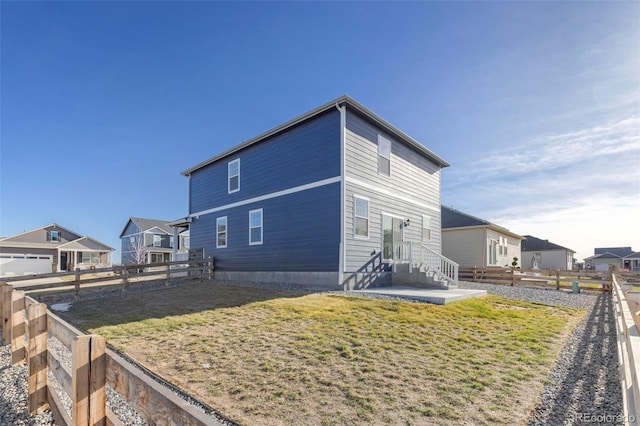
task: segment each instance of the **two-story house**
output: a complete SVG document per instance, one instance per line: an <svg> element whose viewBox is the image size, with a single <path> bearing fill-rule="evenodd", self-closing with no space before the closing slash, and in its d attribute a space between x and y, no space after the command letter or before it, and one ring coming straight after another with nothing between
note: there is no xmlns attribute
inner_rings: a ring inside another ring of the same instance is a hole
<svg viewBox="0 0 640 426"><path fill-rule="evenodd" d="M394 263L411 261L426 268L427 256L435 274L446 259L441 258L440 203L441 169L450 164L424 146L349 97L343 96L215 156L183 172L189 179L189 210L191 247L203 249L205 257L215 257L216 279L225 281L280 282L351 288L390 284ZM452 275L441 278L451 281Z"/></svg>
<svg viewBox="0 0 640 426"><path fill-rule="evenodd" d="M189 238L189 233L188 228L183 228L175 227L168 221L130 217L120 235L122 247L121 257L123 265L155 263L172 261L177 251L183 251L188 248Z"/></svg>
<svg viewBox="0 0 640 426"><path fill-rule="evenodd" d="M92 238L77 233L57 224L52 224L47 226L29 231L10 237L0 239L0 276L26 275L68 271L77 269L104 268L111 266L111 253L114 249Z"/></svg>

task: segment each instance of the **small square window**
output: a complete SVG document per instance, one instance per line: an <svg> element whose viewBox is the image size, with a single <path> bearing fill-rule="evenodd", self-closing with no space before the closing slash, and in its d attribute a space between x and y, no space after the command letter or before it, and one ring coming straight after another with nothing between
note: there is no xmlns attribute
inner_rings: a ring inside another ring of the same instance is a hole
<svg viewBox="0 0 640 426"><path fill-rule="evenodd" d="M60 242L61 240L61 235L59 231L50 231L49 236L49 241L56 242Z"/></svg>

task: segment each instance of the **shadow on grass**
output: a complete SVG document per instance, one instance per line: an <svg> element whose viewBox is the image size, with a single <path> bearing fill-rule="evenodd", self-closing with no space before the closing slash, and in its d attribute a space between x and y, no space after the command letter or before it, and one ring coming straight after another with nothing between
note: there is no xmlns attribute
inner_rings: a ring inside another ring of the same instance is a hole
<svg viewBox="0 0 640 426"><path fill-rule="evenodd" d="M624 424L614 420L622 418L622 397L618 369L618 356L614 306L610 295L602 294L598 297L593 309L585 320L584 330L578 340L570 340L562 351L569 354L570 362L563 366L555 365L551 379L555 381L545 386L544 392L553 396L545 399L553 401L547 405L538 405L535 410L535 415L529 421L528 425L567 424L580 424L587 418L599 417L614 421L606 421L602 424Z"/></svg>
<svg viewBox="0 0 640 426"><path fill-rule="evenodd" d="M191 314L218 309L237 307L257 302L283 298L294 298L303 296L309 292L276 290L240 285L226 285L209 282L205 282L152 290L143 292L127 293L96 299L75 301L68 312L55 312L66 320L85 330L97 327L124 324L131 322Z"/></svg>

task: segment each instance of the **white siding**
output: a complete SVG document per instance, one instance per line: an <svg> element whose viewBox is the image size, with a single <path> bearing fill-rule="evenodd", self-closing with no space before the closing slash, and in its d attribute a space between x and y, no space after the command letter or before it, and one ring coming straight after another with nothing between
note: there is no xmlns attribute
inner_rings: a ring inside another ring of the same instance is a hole
<svg viewBox="0 0 640 426"><path fill-rule="evenodd" d="M378 254L382 249L381 216L382 212L410 220L410 224L405 230L404 241L422 241L422 215L428 215L431 219L431 238L427 244L439 253L441 248L440 191L440 167L383 132L351 112L347 111L345 138L346 183L345 188L345 239L347 255L345 269L348 273L356 271L372 258L374 249ZM370 233L368 239L355 238L353 226L354 217L353 208L353 194L362 196L370 200ZM391 141L391 177L378 173L378 147L377 143L379 134Z"/></svg>
<svg viewBox="0 0 640 426"><path fill-rule="evenodd" d="M485 266L487 257L485 246L487 242L484 228L470 228L468 229L451 229L442 231L442 254L457 263L462 267Z"/></svg>

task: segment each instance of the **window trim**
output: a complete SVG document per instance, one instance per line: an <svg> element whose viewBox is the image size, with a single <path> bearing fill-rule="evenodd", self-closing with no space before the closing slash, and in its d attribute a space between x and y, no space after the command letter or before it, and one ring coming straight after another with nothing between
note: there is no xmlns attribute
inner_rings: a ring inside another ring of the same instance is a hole
<svg viewBox="0 0 640 426"><path fill-rule="evenodd" d="M153 234L153 244L152 242L153 247L162 247L162 235L157 234ZM156 243L157 241L157 245Z"/></svg>
<svg viewBox="0 0 640 426"><path fill-rule="evenodd" d="M391 176L391 156L392 144L391 140L387 138L380 134L378 134L378 174L385 176ZM385 158L389 163L389 173L384 173L381 169L381 158ZM382 154L382 148L384 142L385 147L388 143L388 157Z"/></svg>
<svg viewBox="0 0 640 426"><path fill-rule="evenodd" d="M263 245L264 221L263 208L258 209L249 210L249 245ZM258 212L260 213L260 241L252 241L252 229L259 227L257 226L252 227L251 220L252 214Z"/></svg>
<svg viewBox="0 0 640 426"><path fill-rule="evenodd" d="M228 167L228 194L234 193L240 191L240 158L237 158L227 163ZM233 190L231 188L231 179L237 176L237 188ZM237 174L231 175L231 168L232 164L234 164L237 163Z"/></svg>
<svg viewBox="0 0 640 426"><path fill-rule="evenodd" d="M216 217L216 248L227 248L228 244L228 221L227 216ZM223 232L225 235L225 244L220 246L219 241L219 237ZM224 230L222 233L219 229L219 222L224 219Z"/></svg>
<svg viewBox="0 0 640 426"><path fill-rule="evenodd" d="M371 223L370 216L371 218L370 207L370 199L366 197L357 194L353 194L353 237L359 239L367 240L370 239L370 231ZM363 216L358 216L356 210L357 199L361 200L366 201L367 205L367 214L366 218ZM365 218L367 221L367 226L366 235L361 235L357 234L357 225L356 227L357 218Z"/></svg>
<svg viewBox="0 0 640 426"><path fill-rule="evenodd" d="M421 226L422 226L421 230L422 234L422 240L423 242L427 241L431 241L431 216L424 214L422 214L422 222ZM428 231L428 235L425 239L425 230ZM428 226L426 228L425 225L425 218L427 221Z"/></svg>

